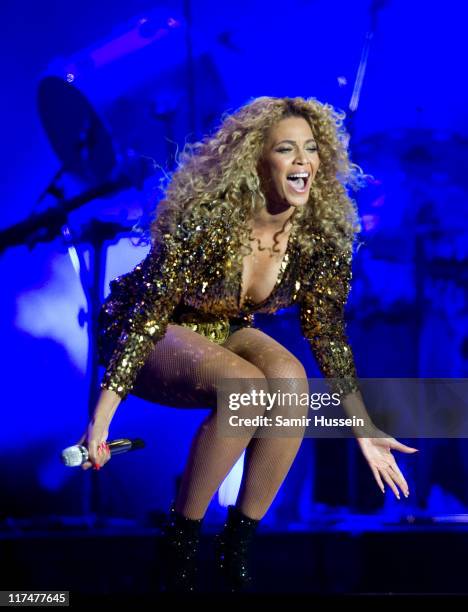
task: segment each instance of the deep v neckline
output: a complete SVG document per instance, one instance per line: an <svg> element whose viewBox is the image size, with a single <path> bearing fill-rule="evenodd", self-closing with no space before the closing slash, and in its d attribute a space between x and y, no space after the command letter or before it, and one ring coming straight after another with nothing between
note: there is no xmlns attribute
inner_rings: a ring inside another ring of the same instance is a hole
<svg viewBox="0 0 468 612"><path fill-rule="evenodd" d="M288 238L285 251L283 255L275 283L269 295L263 300L259 302L253 302L249 296L245 296L241 305L242 292L243 270L244 257L240 257L240 262L237 271L237 294L236 299L238 311L242 312L255 310L261 307L273 298L284 278L291 259L291 252L295 234L295 228L293 227Z"/></svg>

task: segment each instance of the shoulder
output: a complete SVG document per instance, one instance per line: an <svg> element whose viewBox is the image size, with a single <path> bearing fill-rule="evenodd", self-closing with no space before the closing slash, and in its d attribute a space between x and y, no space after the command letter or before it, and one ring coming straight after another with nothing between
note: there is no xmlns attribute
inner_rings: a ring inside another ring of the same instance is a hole
<svg viewBox="0 0 468 612"><path fill-rule="evenodd" d="M350 265L353 258L353 244L352 240L338 243L337 240L318 232L314 234L315 242L315 255L324 263L326 263L333 268L341 266L345 264Z"/></svg>
<svg viewBox="0 0 468 612"><path fill-rule="evenodd" d="M309 284L315 285L318 282L325 282L329 285L335 282L339 283L350 280L352 273L353 250L351 244L345 248L338 245L327 236L321 232L315 232L313 237L314 239L314 245L311 253L306 256L302 263L301 268L304 274L304 280Z"/></svg>
<svg viewBox="0 0 468 612"><path fill-rule="evenodd" d="M165 206L158 214L152 226L152 238L153 246L168 244L182 244L190 242L190 241L203 233L203 221L198 219L189 211L169 209Z"/></svg>
<svg viewBox="0 0 468 612"><path fill-rule="evenodd" d="M207 216L190 214L180 216L170 227L166 227L159 233L159 237L153 245L157 251L160 247L164 252L178 251L190 266L196 262L201 263L223 253L224 249L230 246L229 237L232 229L225 219L215 216Z"/></svg>

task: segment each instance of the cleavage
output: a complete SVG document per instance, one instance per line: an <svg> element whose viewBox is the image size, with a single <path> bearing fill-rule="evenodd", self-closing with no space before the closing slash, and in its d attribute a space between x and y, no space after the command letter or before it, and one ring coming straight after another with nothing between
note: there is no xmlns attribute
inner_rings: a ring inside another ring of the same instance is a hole
<svg viewBox="0 0 468 612"><path fill-rule="evenodd" d="M288 241L284 238L278 245L280 252L274 253L273 257L268 249L261 251L258 250L258 244L256 241L251 243L253 252L247 255L243 258L242 267L241 297L240 302L241 308L247 299L255 305L265 302L272 294L282 277L287 260L286 255ZM267 241L262 240L262 244Z"/></svg>

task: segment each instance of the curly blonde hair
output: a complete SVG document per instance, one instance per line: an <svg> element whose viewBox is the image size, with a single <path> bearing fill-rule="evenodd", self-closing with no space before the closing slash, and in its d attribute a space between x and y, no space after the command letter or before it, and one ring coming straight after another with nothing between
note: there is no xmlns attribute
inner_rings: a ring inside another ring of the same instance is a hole
<svg viewBox="0 0 468 612"><path fill-rule="evenodd" d="M281 120L292 116L302 117L309 123L317 143L320 165L313 183L307 205L294 212L294 223L298 226L297 238L301 248L310 254L314 248L313 232L322 232L340 252L352 249L356 233L361 229L355 203L346 192L349 187L356 188L362 184L363 171L349 160L347 149L347 136L343 125L344 113L337 112L331 105L322 103L313 98L288 98L258 97L233 113L223 115L220 126L215 133L192 145L187 144L181 154L177 169L170 175L163 199L158 206L157 219L151 223L152 240L157 240L161 231L174 231L176 224L189 218L196 222L210 221L216 218L228 219L230 227L239 229L233 238L240 249L243 245L250 251L251 232L248 224L257 209L266 205L258 168L268 130ZM284 227L275 234L275 246L279 233L284 231Z"/></svg>

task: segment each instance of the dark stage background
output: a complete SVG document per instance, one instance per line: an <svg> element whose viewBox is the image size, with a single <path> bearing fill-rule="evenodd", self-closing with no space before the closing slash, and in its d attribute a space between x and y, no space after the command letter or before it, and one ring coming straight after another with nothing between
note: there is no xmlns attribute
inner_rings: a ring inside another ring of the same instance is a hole
<svg viewBox="0 0 468 612"><path fill-rule="evenodd" d="M3 388L2 414L0 534L5 557L14 559L3 588L66 588L67 577L54 564L47 580L39 570L36 551L74 550L74 537L100 542L100 537L121 538L152 559L151 545L185 463L191 438L206 413L151 405L132 397L119 407L109 437L144 437L145 450L113 459L100 474L62 467L59 452L79 439L87 423L90 371L87 318L89 286L98 283L96 301L108 292L108 280L131 269L149 250L139 245L130 228L153 211L157 186L186 141L194 141L215 127L222 114L259 95L316 97L348 112L352 158L374 179L356 196L364 228L354 265L354 282L347 310L348 330L360 377L468 377L467 265L468 261L468 92L466 84L466 7L464 2L292 0L279 4L241 0L221 3L202 0L43 2L5 2L0 6L2 95L0 101L2 123L0 253ZM308 572L297 573L288 590L318 592L465 591L454 569L445 583L436 552L446 547L456 568L468 518L468 445L465 439L412 440L421 452L415 457L398 456L413 495L398 502L389 491L382 497L353 440L306 440L275 502L262 523L264 538L278 536L283 561L296 558L299 566L310 550L285 532L306 533L314 563L328 554L320 579L311 581ZM275 317L259 316L258 323L301 359L311 377L318 373L307 343L300 336L296 309L287 309ZM372 562L391 542L411 551L406 578L390 586L372 573ZM206 529L215 529L225 517L224 503L232 502L234 476L210 505ZM146 592L126 568L126 581L88 584L90 592ZM52 207L69 213L50 216L41 235L20 224ZM332 579L340 556L358 565L352 577ZM77 267L92 268L84 291ZM415 576L430 564L433 580L418 580ZM263 583L263 590L276 590L272 580ZM87 592L75 576L74 590ZM264 557L272 558L265 538Z"/></svg>

